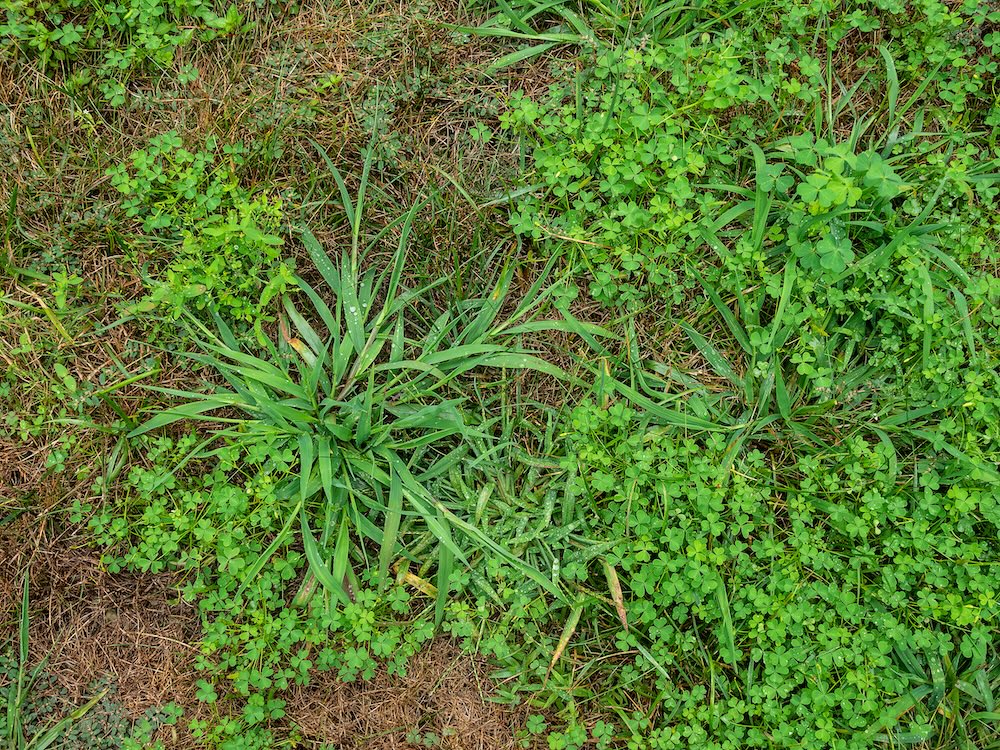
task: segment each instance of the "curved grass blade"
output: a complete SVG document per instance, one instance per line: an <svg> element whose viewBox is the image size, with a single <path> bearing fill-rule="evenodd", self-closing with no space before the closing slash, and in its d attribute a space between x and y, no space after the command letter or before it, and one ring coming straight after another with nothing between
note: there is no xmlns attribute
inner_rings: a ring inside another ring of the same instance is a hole
<svg viewBox="0 0 1000 750"><path fill-rule="evenodd" d="M315 577L337 600L346 605L350 600L343 586L343 577L339 582L331 572L319 549L317 542L310 528L304 507L300 511L300 523L302 530L303 544L310 571Z"/></svg>
<svg viewBox="0 0 1000 750"><path fill-rule="evenodd" d="M624 629L628 632L629 628L627 618L627 614L624 602L623 592L617 572L614 566L609 563L606 559L602 558L601 562L604 570L606 579L609 587L609 591L618 616Z"/></svg>
<svg viewBox="0 0 1000 750"><path fill-rule="evenodd" d="M46 750L55 742L76 722L82 718L93 709L108 692L110 688L105 688L87 702L40 735L33 738L29 746L29 750Z"/></svg>
<svg viewBox="0 0 1000 750"><path fill-rule="evenodd" d="M201 398L198 400L176 406L161 412L127 434L129 438L135 437L182 420L201 416L210 411L228 406L247 407L246 401L232 394L233 398L220 398L219 393L206 397L191 392L189 396Z"/></svg>
<svg viewBox="0 0 1000 750"><path fill-rule="evenodd" d="M546 673L546 681L547 681L554 667L561 657L573 636L579 623L583 608L583 602L578 600L571 608L569 616L564 626Z"/></svg>
<svg viewBox="0 0 1000 750"><path fill-rule="evenodd" d="M276 551L291 538L291 527L297 517L302 506L300 501L291 512L279 532L268 546L247 569L243 570L243 581L232 598L238 598L252 582L256 580L257 576Z"/></svg>

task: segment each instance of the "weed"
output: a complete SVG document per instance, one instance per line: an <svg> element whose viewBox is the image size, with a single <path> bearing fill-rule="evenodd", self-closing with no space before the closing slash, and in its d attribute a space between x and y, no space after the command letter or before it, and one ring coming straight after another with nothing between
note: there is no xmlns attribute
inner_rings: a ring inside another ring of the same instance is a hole
<svg viewBox="0 0 1000 750"><path fill-rule="evenodd" d="M644 423L638 412L618 404L606 410L585 404L574 411L565 465L581 518L592 518L590 534L613 545L605 554L624 580L628 629L614 627L608 604L593 603L610 615L590 633L601 644L600 629L616 629L616 651L635 655L612 663L617 685L651 684L646 711L621 717L631 736L651 747L668 746L684 735L749 748L834 743L846 731L846 747L867 747L873 733L948 732L948 723L934 721L942 691L910 705L917 711L901 728L883 718L886 706L907 699L912 683L898 673L906 652L947 661L953 674L969 670L991 680L997 560L984 555L994 522L992 481L948 468L950 457L927 455L910 477L898 477L895 454L887 445L854 436L827 450L802 451L789 461L764 448L748 450L733 462L724 438L692 439ZM964 558L983 561L973 572L964 565ZM974 712L974 702L960 701L962 713ZM939 472L950 472L951 482L940 483ZM538 675L543 665L525 667Z"/></svg>
<svg viewBox="0 0 1000 750"><path fill-rule="evenodd" d="M746 216L740 183L752 155L745 145L749 139L764 144L812 135L816 143L848 141L855 150L858 137L884 116L892 139L882 156L887 164L921 139L916 126L906 139L899 132L903 117L944 118L940 96L960 110L966 109L952 97L954 84L937 75L943 65L954 66L964 52L939 47L922 59L908 44L925 33L940 39L944 28L987 23L987 15L968 9L975 22L940 6L908 27L898 18L893 44L859 49L865 72L849 83L835 75L834 62L801 41L790 48L775 36L762 60L748 50L760 48L748 16L744 28L719 28L694 36L697 18L689 17L684 32L668 39L635 37L596 47L595 57L576 76L555 86L539 102L516 94L501 122L525 139L542 192L531 192L516 200L510 226L555 253L566 253L589 271L591 295L608 304L633 305L654 295L677 305L696 283L684 271L704 253L704 237ZM808 256L832 266L849 263L845 233L835 226ZM868 120L858 109L868 87L887 85L888 99ZM997 64L982 54L968 90L977 90ZM838 139L839 118L855 115L852 138ZM801 6L784 19L794 27L793 39L807 33L790 20L808 12ZM839 38L859 19L852 16L832 37ZM903 84L911 93L908 99L899 99ZM873 173L870 186L882 179ZM957 131L950 138L965 138Z"/></svg>
<svg viewBox="0 0 1000 750"><path fill-rule="evenodd" d="M245 352L228 326L216 315L216 329L194 328L201 351L187 356L221 375L232 390L214 388L207 394L169 391L187 402L153 417L130 434L134 439L186 418L230 423L213 437L223 444L206 455L208 441L156 439L147 453L153 469L133 469L134 504L123 514L105 508L89 520L99 544L124 544L122 556L108 555L107 565L156 572L166 569L197 571L184 592L199 601L206 629L202 667L230 679L237 694L245 697L242 719L194 726L200 737L252 736L254 742L268 743L264 725L283 716L284 702L275 692L308 681L311 669L336 670L343 680L371 677L377 660L390 660L396 668L442 624L451 592L469 585L469 574L458 572L479 556L504 562L514 576L527 577L558 595L558 588L468 520L465 497L447 484L450 470L469 457L469 440L487 438L476 412L466 411L459 377L485 368L532 369L559 375L558 369L511 345L523 330L542 330L559 324L529 321L545 292L540 281L509 318L498 319L512 276L508 269L487 299L469 300L451 310L433 311L423 290L401 287L408 237L417 206L399 220L400 239L392 267L382 272L360 270L367 248L360 245L366 180L354 202L337 174L355 242L335 263L307 230L302 239L335 302L331 307L317 290L299 278L294 284L312 306L305 314L285 297L278 343L259 337L266 360ZM406 540L415 539L418 548L436 547L435 601L433 622L418 620L408 632L375 622L376 606L406 612L409 594L398 588L385 592L394 561L413 557ZM179 479L179 469L193 457L213 456L217 466L194 483ZM321 645L329 630L351 633L351 644L341 653ZM429 328L418 340L408 336L414 314ZM205 682L199 695L210 704L218 697L211 683ZM220 407L245 413L242 418L208 416ZM74 516L81 520L91 509L77 503ZM369 562L368 543L377 546L377 563ZM358 576L352 560L359 557L366 569Z"/></svg>
<svg viewBox="0 0 1000 750"><path fill-rule="evenodd" d="M72 479L70 522L86 522L107 569L173 574L202 618L196 716L187 722L197 744L228 749L340 743L296 722L296 698L326 680L363 683L402 676L438 632L494 661L500 701L531 703L520 746L627 748L992 747L997 741L1000 422L996 51L1000 15L994 2L754 0L731 4L635 0L482 0L453 10L418 1L405 13L376 6L310 7L254 61L201 92L188 52L246 27L235 11L155 0L99 12L65 0L43 6L10 2L1 34L16 71L41 70L73 105L72 125L103 145L106 127L140 133L142 147L108 172L101 150L63 162L45 102L10 100L15 131L0 142L26 187L8 196L3 334L4 445L38 463L18 479ZM75 247L91 236L132 263L146 257L144 298L121 300L124 313L168 349L155 364L136 355L101 370L78 363L78 346L120 329ZM432 748L462 741L448 725L417 719L391 739ZM38 737L14 658L5 725ZM188 128L190 112L229 140L144 131L138 112ZM548 407L525 398L525 378L555 378L560 384ZM118 441L101 477L95 473L89 430ZM163 69L177 81L129 108L129 94ZM361 160L333 165L362 131L371 141ZM158 380L173 356L187 367L185 386ZM538 356L570 335L575 338L557 367ZM81 173L65 196L51 185L70 170ZM122 199L102 206L101 174ZM143 399L118 394L141 380L151 385ZM94 85L106 107L81 111ZM316 231L287 231L293 212ZM520 184L506 184L520 154ZM510 205L508 226L493 222Z"/></svg>
<svg viewBox="0 0 1000 750"><path fill-rule="evenodd" d="M260 318L273 297L286 289L292 274L281 258L282 238L277 235L282 217L282 203L264 193L254 194L240 186L233 170L243 163L246 151L240 143L219 147L214 138L210 138L203 149L193 153L184 148L176 131L152 138L147 148L133 153L129 162L108 170L114 187L125 197L123 205L128 215L142 220L143 229L156 241L176 245L163 272L151 282L153 289L140 306L160 310L175 321L186 307L221 310L228 319L249 324Z"/></svg>
<svg viewBox="0 0 1000 750"><path fill-rule="evenodd" d="M608 396L574 409L566 424L564 471L541 486L563 508L560 528L574 530L562 545L547 544L553 570L588 593L573 607L546 604L527 591L496 625L497 640L480 644L503 662L514 683L564 704L569 730L549 735L552 746L579 746L571 707L596 693L619 713L619 732L636 747L868 747L875 742L983 742L995 729L938 717L950 675L968 672L987 685L994 679L995 555L986 548L992 529L996 481L992 398L968 400L966 388L997 393L994 353L996 277L980 271L995 231L978 207L994 203L993 159L973 165L976 135L954 128L940 138L924 125L956 102L951 84L933 74L901 96L900 71L937 70L944 47L922 60L902 35L876 51L865 75L834 97L832 61L798 51L795 71L773 43L764 61L739 52L756 32L747 26L641 40L614 32L588 65L537 101L516 95L501 122L523 138L536 168L510 213L513 229L590 276L590 294L606 305L656 307L664 323L685 333L703 373L648 363L634 343L622 358L642 395L684 394L684 411L718 426L699 435L653 414L648 403ZM871 116L860 116L853 103L867 84L883 80L889 94ZM578 565L572 541L598 553L606 565ZM942 5L914 23L915 37L948 15ZM954 705L952 717L978 715L979 693ZM544 9L575 28L575 13L553 3ZM980 560L982 577L967 578L964 559ZM573 672L560 676L566 652L576 650ZM856 116L848 134L836 124L845 112ZM516 8L505 3L503 17L517 28ZM956 497L976 500L949 515ZM696 10L677 31L697 28Z"/></svg>
<svg viewBox="0 0 1000 750"><path fill-rule="evenodd" d="M43 70L62 68L66 90L76 93L95 85L105 103L113 107L123 106L128 98L127 86L131 74L137 71L168 67L178 51L196 36L205 41L244 29L244 19L234 4L223 14L216 13L211 3L170 0L133 0L95 8L80 0L59 0L37 4L26 0L5 0L0 7L6 18L0 26L0 43L37 62ZM180 72L181 80L189 80L198 73L191 68Z"/></svg>

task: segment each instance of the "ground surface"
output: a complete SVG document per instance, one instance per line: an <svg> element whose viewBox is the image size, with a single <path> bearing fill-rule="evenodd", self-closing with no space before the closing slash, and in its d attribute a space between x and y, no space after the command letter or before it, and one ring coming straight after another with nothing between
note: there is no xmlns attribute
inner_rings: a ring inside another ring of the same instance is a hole
<svg viewBox="0 0 1000 750"><path fill-rule="evenodd" d="M0 68L4 114L2 202L17 204L18 236L4 235L9 259L24 258L15 241L50 250L55 265L67 263L87 283L80 302L87 308L53 344L79 383L93 382L117 362L132 370L149 352L135 346L145 336L127 324L99 333L93 329L118 318L113 305L141 296L143 289L135 264L123 262L117 233L129 228L106 221L107 179L103 173L112 164L165 130L178 130L188 142L199 143L212 133L227 142L279 140L285 155L264 161L256 178L277 190L300 190L320 164L312 140L337 159L355 152L364 135L365 107L378 107L378 89L385 86L391 99L416 70L439 88L435 96L386 106L395 111L392 131L406 134L402 180L386 188L412 195L424 188L434 168L452 169L460 153L450 131L465 124L468 97L491 95L479 82L473 91L463 85L462 74L494 53L433 42L442 32L407 7L384 4L376 8L311 4L277 22L264 20L246 35L195 51L177 62L198 66L198 81L172 90L137 88L135 106L88 130L89 115L42 74L5 53ZM80 527L65 527L45 512L20 515L20 506L57 510L68 502L87 497L90 481L69 479L80 466L54 479L44 463L59 434L48 432L34 437L5 433L0 439L0 507L16 510L3 521L0 561L0 621L5 639L15 640L23 570L30 570L30 665L48 656L41 697L56 697L46 716L64 715L109 684L113 691L90 714L74 746L84 748L103 732L111 744L124 725L167 703L184 706L191 718L204 714L195 698L200 629L196 609L179 601L175 579L168 575L108 574ZM362 683L317 682L290 695L287 722L300 726L305 747L398 748L418 746L424 735L441 737L441 746L474 750L512 747L527 714L490 701L491 682L484 665L441 641L417 655L404 678L380 673ZM17 378L11 398L48 415L44 387L31 381L52 349L35 341L53 334L45 319L7 307L0 361ZM3 294L29 305L43 305L29 278L4 275ZM467 209L450 217L449 235L434 232L435 242L460 246L475 214ZM79 464L94 462L112 446L99 435L85 430ZM318 200L310 211L318 238L336 242L339 233L321 218L328 210ZM169 747L200 747L188 732L165 728L157 736ZM135 411L148 394L119 390L119 405ZM443 5L430 12L435 19L460 20ZM467 160L491 171L505 168L493 159ZM30 343L15 352L13 344L23 335Z"/></svg>
<svg viewBox="0 0 1000 750"><path fill-rule="evenodd" d="M72 748L115 747L125 726L166 703L188 707L189 715L199 715L193 654L198 651L199 625L195 609L178 601L175 582L170 576L111 575L101 569L97 555L87 548L85 537L68 535L52 540L40 525L23 523L4 528L3 547L14 552L0 569L0 611L5 612L5 639L16 639L13 623L20 608L19 570L31 569L30 664L45 662L45 680L36 697L49 717L68 713L108 686L112 689L61 747ZM301 729L303 747L373 748L386 749L421 747L420 738L429 734L441 738L440 747L468 750L488 750L517 747L514 737L525 721L525 711L491 702L493 688L488 665L462 653L442 638L412 659L404 676L388 675L381 669L373 678L357 683L343 683L335 678L323 679L291 692L287 719ZM180 750L202 746L183 730L165 726L157 735L165 747Z"/></svg>
<svg viewBox="0 0 1000 750"><path fill-rule="evenodd" d="M1000 5L982 0L678 2L663 0L254 1L130 0L100 7L78 0L0 0L0 747L242 750L364 748L713 750L900 747L977 750L1000 747L1000 83Z"/></svg>

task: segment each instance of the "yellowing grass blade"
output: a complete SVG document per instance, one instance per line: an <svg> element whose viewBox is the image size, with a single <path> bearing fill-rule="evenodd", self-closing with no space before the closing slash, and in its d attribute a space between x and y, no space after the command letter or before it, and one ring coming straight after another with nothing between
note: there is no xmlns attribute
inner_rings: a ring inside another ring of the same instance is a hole
<svg viewBox="0 0 1000 750"><path fill-rule="evenodd" d="M627 632L629 629L626 610L624 604L623 593L616 569L603 558L602 563L609 588L610 594L620 621Z"/></svg>
<svg viewBox="0 0 1000 750"><path fill-rule="evenodd" d="M546 674L546 681L552 670L564 652L575 632L581 616L583 607L583 603L579 601L571 608L570 614L564 626L561 636L554 653Z"/></svg>

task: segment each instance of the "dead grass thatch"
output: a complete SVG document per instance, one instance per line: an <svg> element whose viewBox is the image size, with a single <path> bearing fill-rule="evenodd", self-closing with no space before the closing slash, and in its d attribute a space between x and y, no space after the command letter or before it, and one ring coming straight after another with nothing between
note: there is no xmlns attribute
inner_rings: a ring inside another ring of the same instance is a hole
<svg viewBox="0 0 1000 750"><path fill-rule="evenodd" d="M516 747L515 734L526 718L526 711L489 701L494 691L484 663L460 652L447 641L439 640L412 658L404 676L391 676L382 668L371 681L360 683L340 683L334 675L320 675L313 684L295 691L289 700L289 714L310 743L347 750L402 750L420 746L412 741L418 736L435 735L441 743L437 746L449 750L512 750Z"/></svg>

